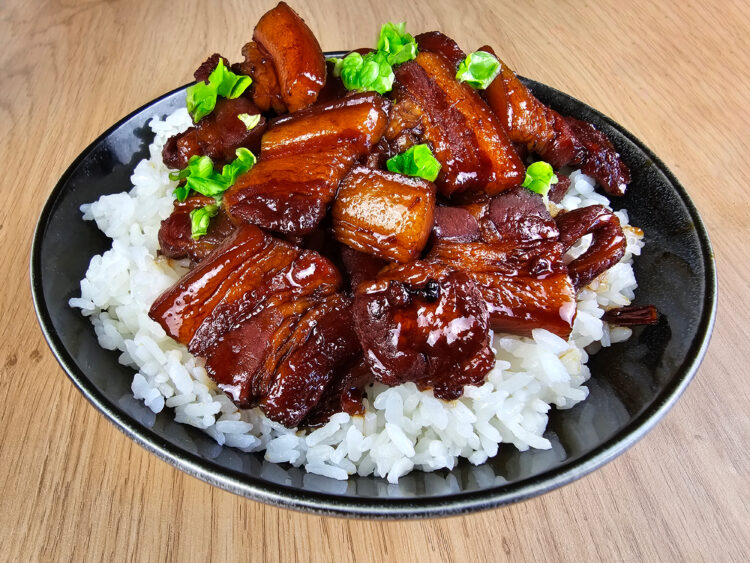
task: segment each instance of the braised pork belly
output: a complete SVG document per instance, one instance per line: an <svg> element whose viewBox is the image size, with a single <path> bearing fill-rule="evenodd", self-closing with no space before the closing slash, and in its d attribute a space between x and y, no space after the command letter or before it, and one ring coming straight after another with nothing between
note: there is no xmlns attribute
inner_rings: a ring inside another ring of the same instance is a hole
<svg viewBox="0 0 750 563"><path fill-rule="evenodd" d="M576 315L576 292L618 262L624 254L625 238L615 213L599 205L557 213L571 180L558 169L569 164L594 177L608 194L624 194L630 174L609 139L590 124L564 116L541 103L508 66L498 60L497 75L478 90L458 76L468 57L453 40L438 31L417 35L412 54L357 49L363 67L351 69L332 59L327 64L312 31L283 1L259 20L238 64L214 53L195 71L199 89L208 92L210 109L190 129L168 140L162 157L178 182L173 213L163 222L158 236L162 254L173 259L190 258L189 272L154 302L149 314L169 335L203 360L210 378L241 408L260 406L269 418L288 427L322 425L335 412L362 413L363 388L375 380L387 385L411 382L447 401L462 396L465 385L480 385L494 364L490 331L527 335L539 327L567 339ZM525 163L532 154L551 164L545 189L535 194ZM626 325L655 317L650 312L624 310L610 317ZM574 258L566 254L587 234L592 243ZM228 87L211 81L218 66L228 69ZM379 79L375 87L356 85Z"/></svg>

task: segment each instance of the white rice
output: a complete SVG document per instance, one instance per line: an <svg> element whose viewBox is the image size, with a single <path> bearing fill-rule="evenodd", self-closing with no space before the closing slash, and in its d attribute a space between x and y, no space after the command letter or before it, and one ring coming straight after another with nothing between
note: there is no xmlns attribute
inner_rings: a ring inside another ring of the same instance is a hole
<svg viewBox="0 0 750 563"><path fill-rule="evenodd" d="M159 223L172 212L174 186L161 159L161 149L168 138L191 125L187 110L181 109L161 120L156 116L149 124L156 138L149 148L151 157L138 163L131 178L133 185L131 191L105 196L81 207L84 219L93 221L113 241L111 250L93 257L81 285L81 296L68 302L91 319L101 347L120 351L119 362L136 370L131 392L156 414L166 407L173 408L175 420L202 429L219 443L246 451L265 451L265 460L276 463L286 462L316 474L343 480L354 474L384 476L391 484L414 469L429 471L454 467L461 456L478 465L497 454L500 443L510 443L522 451L532 448L549 449L552 444L543 437L550 407L569 408L588 397L587 349L626 340L632 332L626 327L611 327L600 320L606 309L630 304L636 284L631 265L633 255L639 255L643 244L640 230L629 227L626 211L616 212L627 234L627 250L623 260L579 293L576 320L568 342L543 329L534 330L531 338L494 333L493 346L498 360L481 387L466 387L463 397L453 402L438 401L430 391L419 391L412 382L393 388L376 383L366 390L364 417L336 413L327 424L310 432L287 428L266 418L259 409L240 410L209 379L201 361L169 337L147 314L153 300L185 274L187 265L157 255ZM593 204L609 205L609 200L594 191L594 180L576 171L571 174L571 189L560 204L566 210ZM570 254L582 253L589 241L582 240Z"/></svg>

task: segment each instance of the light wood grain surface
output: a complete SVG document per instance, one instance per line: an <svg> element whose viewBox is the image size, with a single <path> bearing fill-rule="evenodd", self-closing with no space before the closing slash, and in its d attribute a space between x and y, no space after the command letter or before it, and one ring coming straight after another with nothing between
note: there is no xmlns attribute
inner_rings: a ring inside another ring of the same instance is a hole
<svg viewBox="0 0 750 563"><path fill-rule="evenodd" d="M66 167L92 139L125 114L189 79L194 66L207 54L218 50L236 60L257 19L273 2L39 1L0 1L0 145L2 201L0 208L0 306L0 560L108 561L113 560L165 561L252 560L372 561L607 560L745 560L750 552L748 378L748 298L750 219L748 189L750 58L750 8L746 1L574 2L452 1L294 2L327 50L370 45L381 22L406 20L413 31L441 29L469 50L490 42L517 71L570 93L614 118L650 146L686 186L708 226L718 263L720 294L718 319L710 349L696 377L678 404L650 434L624 455L582 480L521 504L465 517L417 522L350 521L291 512L248 501L189 477L134 444L95 411L70 383L46 347L33 313L28 280L29 251L34 223L47 196Z"/></svg>

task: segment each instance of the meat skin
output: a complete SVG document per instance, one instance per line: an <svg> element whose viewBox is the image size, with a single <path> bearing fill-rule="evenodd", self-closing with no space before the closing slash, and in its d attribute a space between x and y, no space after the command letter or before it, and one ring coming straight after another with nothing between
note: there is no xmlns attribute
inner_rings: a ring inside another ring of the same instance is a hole
<svg viewBox="0 0 750 563"><path fill-rule="evenodd" d="M412 178L399 174L358 166L353 168L342 182L332 209L333 229L334 235L338 241L360 251L388 260L407 262L416 258L425 246L432 228L435 205L435 188L433 184L420 178Z"/></svg>
<svg viewBox="0 0 750 563"><path fill-rule="evenodd" d="M235 184L225 193L223 201L226 209L231 217L277 232L302 236L312 233L325 216L329 205L333 200L340 182L354 163L357 153L352 144L342 143L335 147L316 152L262 157L252 169L238 178Z"/></svg>
<svg viewBox="0 0 750 563"><path fill-rule="evenodd" d="M354 315L355 327L361 343L365 360L377 379L388 385L396 385L409 381L415 382L420 389L432 389L436 397L452 401L461 396L465 385L478 385L495 362L489 343L489 333L487 309L476 286L465 274L448 270L437 265L418 261L384 271L376 281L363 283L358 287L354 301Z"/></svg>
<svg viewBox="0 0 750 563"><path fill-rule="evenodd" d="M305 22L284 2L280 2L277 6L262 16L255 28L252 39L260 45L269 56L273 64L277 78L281 97L289 112L294 112L309 106L314 103L326 80L326 69L324 56L317 40Z"/></svg>

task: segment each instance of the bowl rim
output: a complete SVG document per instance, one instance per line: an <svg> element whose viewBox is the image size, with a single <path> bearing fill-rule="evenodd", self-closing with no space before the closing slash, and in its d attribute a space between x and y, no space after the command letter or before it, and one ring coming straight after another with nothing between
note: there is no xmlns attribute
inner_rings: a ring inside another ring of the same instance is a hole
<svg viewBox="0 0 750 563"><path fill-rule="evenodd" d="M467 491L430 498L392 498L336 496L274 483L221 466L172 444L141 424L104 396L78 367L55 331L43 292L41 264L41 247L58 200L82 161L116 130L157 103L183 90L192 83L183 85L148 102L119 120L90 143L67 168L56 184L43 207L34 231L30 256L30 285L35 312L45 339L59 364L84 397L118 429L148 451L186 473L235 494L274 506L325 515L380 519L405 519L452 516L493 508L528 499L579 479L617 457L648 433L677 401L695 375L708 347L717 312L717 275L714 254L706 228L695 206L684 188L670 170L644 143L615 121L576 98L554 88L524 77L519 77L533 89L545 89L552 94L564 96L616 130L643 152L667 179L686 209L694 225L702 256L706 284L702 302L703 311L697 326L697 333L681 364L660 394L626 426L588 453L525 480L474 491ZM345 52L327 52L325 56L342 56Z"/></svg>

